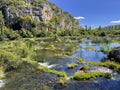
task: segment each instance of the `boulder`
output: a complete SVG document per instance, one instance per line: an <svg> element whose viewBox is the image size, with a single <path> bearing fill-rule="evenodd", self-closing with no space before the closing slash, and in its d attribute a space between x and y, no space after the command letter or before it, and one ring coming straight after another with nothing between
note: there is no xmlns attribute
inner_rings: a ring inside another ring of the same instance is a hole
<svg viewBox="0 0 120 90"><path fill-rule="evenodd" d="M118 49L113 50L109 53L108 58L112 60L113 59L117 62L119 62L120 64L120 48L116 48Z"/></svg>

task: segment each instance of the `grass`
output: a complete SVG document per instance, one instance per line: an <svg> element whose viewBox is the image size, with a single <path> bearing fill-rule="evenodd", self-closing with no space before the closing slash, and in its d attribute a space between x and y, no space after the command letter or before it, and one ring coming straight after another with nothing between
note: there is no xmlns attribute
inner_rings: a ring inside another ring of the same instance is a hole
<svg viewBox="0 0 120 90"><path fill-rule="evenodd" d="M30 69L36 68L45 72L51 73L60 76L58 77L66 78L67 76L65 72L61 72L44 67L41 66L37 64L38 62L38 60L46 60L50 58L61 57L66 56L70 56L76 49L76 43L74 43L69 40L63 42L64 40L58 43L59 42L53 42L55 41L50 42L39 39L35 39L34 38L30 39L23 39L11 41L6 41L0 42L0 56L1 58L0 65L4 68L0 68L0 73L4 73L5 70L6 74L8 72L22 71L23 71L23 68L21 70L21 67L23 67L27 64L25 63L31 64L29 65L34 66L34 67ZM71 65L71 68L76 66L78 65ZM59 82L63 83L62 80ZM3 78L4 77L0 77L1 78ZM65 47L64 49L62 48ZM43 58L44 57L46 58ZM9 68L10 67L12 68Z"/></svg>
<svg viewBox="0 0 120 90"><path fill-rule="evenodd" d="M81 72L77 72L76 74L71 77L71 79L78 80L89 80L94 79L100 77L104 77L110 79L111 77L111 75L106 73L96 72L85 73Z"/></svg>
<svg viewBox="0 0 120 90"><path fill-rule="evenodd" d="M67 78L67 74L64 72L57 71L43 66L39 65L38 65L36 61L33 61L25 59L23 61L28 63L32 65L36 65L37 69L41 70L45 72L51 73L59 76L60 77L62 77L66 79Z"/></svg>
<svg viewBox="0 0 120 90"><path fill-rule="evenodd" d="M68 69L72 69L78 66L79 65L75 63L72 63L67 65L68 67Z"/></svg>
<svg viewBox="0 0 120 90"><path fill-rule="evenodd" d="M38 69L43 70L45 72L46 72L58 75L60 77L67 78L67 74L64 72L62 72L50 69L46 67L40 66L38 66Z"/></svg>
<svg viewBox="0 0 120 90"><path fill-rule="evenodd" d="M103 62L88 62L88 64L96 66L100 66L107 67L114 70L118 72L120 72L120 64L117 63L112 61L107 61Z"/></svg>
<svg viewBox="0 0 120 90"><path fill-rule="evenodd" d="M76 58L79 62L84 64L85 63L86 63L84 59L82 58Z"/></svg>
<svg viewBox="0 0 120 90"><path fill-rule="evenodd" d="M0 70L0 74L4 73L4 69L1 65Z"/></svg>
<svg viewBox="0 0 120 90"><path fill-rule="evenodd" d="M44 60L43 56L44 57L48 57L49 60L49 57L53 57L52 58L56 57L71 56L71 53L75 52L77 44L77 43L69 41L70 40L64 42L64 39L62 39L62 41L58 43L59 42L48 42L37 39L20 39L22 40L8 41L0 42L0 55L1 59L0 64L2 67L1 69L0 67L0 73L4 73L4 70L2 69L7 69L8 66L12 66L14 70L15 69L18 69L21 64L22 66L22 62L26 62L32 64L36 64L36 67L41 70L45 72L46 72L58 75L60 77L66 78L67 76L65 72L61 72L44 67L40 66L37 65L37 59L40 60L40 59ZM120 72L120 65L114 62L106 61L108 62L99 62L101 63L93 62L87 62L89 64L97 66L103 66L116 70L118 72ZM93 74L93 76L90 76L89 73L85 73L88 71L84 71L84 74L82 73L83 77L85 74L85 77L86 79L90 77L91 78L96 74ZM68 68L71 69L78 66L78 64L72 63L73 64L68 64ZM81 58L75 58L81 63L85 64L87 63ZM59 82L63 83L62 80ZM46 61L46 58L45 59Z"/></svg>
<svg viewBox="0 0 120 90"><path fill-rule="evenodd" d="M59 79L59 83L62 87L63 86L66 84L66 79L62 78Z"/></svg>
<svg viewBox="0 0 120 90"><path fill-rule="evenodd" d="M89 67L90 66L87 65L83 66L82 70L83 68L83 72L87 73L89 71Z"/></svg>
<svg viewBox="0 0 120 90"><path fill-rule="evenodd" d="M4 79L5 78L4 73L4 67L0 67L0 79Z"/></svg>
<svg viewBox="0 0 120 90"><path fill-rule="evenodd" d="M116 71L120 73L120 64L116 62L112 61L106 60L102 62L85 62L85 60L81 58L76 58L80 63L85 64L89 64L95 66L100 66L107 67Z"/></svg>

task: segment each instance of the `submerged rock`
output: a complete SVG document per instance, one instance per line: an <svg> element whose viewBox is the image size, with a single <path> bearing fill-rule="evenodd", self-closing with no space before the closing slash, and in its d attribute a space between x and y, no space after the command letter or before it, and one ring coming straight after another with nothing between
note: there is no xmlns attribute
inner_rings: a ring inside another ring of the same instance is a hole
<svg viewBox="0 0 120 90"><path fill-rule="evenodd" d="M59 85L55 85L55 89L53 90L119 90L120 88L119 81L112 80L103 78L97 78L96 80L92 81L68 81L66 85L64 87Z"/></svg>

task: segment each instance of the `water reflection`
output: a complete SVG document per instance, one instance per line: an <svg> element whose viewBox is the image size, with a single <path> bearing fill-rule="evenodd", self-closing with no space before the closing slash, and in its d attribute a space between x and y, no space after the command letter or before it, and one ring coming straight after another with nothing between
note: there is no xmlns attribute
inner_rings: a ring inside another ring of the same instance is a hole
<svg viewBox="0 0 120 90"><path fill-rule="evenodd" d="M72 55L72 56L77 57L83 58L85 61L90 61L99 62L103 59L107 57L107 55L101 52L98 52L86 50L83 49L78 52Z"/></svg>
<svg viewBox="0 0 120 90"><path fill-rule="evenodd" d="M97 43L92 43L91 40L87 40L84 42L80 43L80 45L78 46L80 46L77 51L77 52L72 55L74 57L78 57L82 58L86 61L90 61L99 62L105 58L107 58L107 54L106 54L102 52L101 51L101 50L105 50L108 51L106 50L110 51L110 50L115 47L119 47L120 45L120 43L101 43L97 44L99 43L95 44Z"/></svg>
<svg viewBox="0 0 120 90"><path fill-rule="evenodd" d="M47 58L49 59L45 61L47 62L41 63L39 63L40 65L45 66L49 68L54 69L58 71L61 71L66 72L68 77L74 75L75 73L76 72L80 70L84 65L85 64L81 64L76 60L76 56L77 57L83 58L86 61L100 62L102 59L107 58L107 54L106 54L102 52L101 53L101 49L108 50L110 47L110 49L116 47L120 46L120 44L118 43L108 43L110 44L102 43L103 44L96 43L92 43L91 40L86 40L86 41L79 44L79 49L78 47L77 52L72 54L73 57L75 57L75 58L63 57L64 58ZM113 79L117 79L119 78L119 74L109 69L104 67L100 67L90 66L90 69L93 70L93 69L97 71L107 72L108 74L108 72L112 74L113 78ZM68 68L68 64L72 64L74 63L79 65L75 67L76 68L70 69ZM46 53L45 55L47 55Z"/></svg>

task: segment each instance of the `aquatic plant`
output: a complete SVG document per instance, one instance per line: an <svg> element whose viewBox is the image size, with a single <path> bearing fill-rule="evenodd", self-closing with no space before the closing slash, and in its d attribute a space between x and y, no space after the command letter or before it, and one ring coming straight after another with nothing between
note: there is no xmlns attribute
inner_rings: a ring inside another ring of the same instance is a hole
<svg viewBox="0 0 120 90"><path fill-rule="evenodd" d="M67 82L65 78L60 78L59 80L59 84L62 86L64 86L66 83Z"/></svg>
<svg viewBox="0 0 120 90"><path fill-rule="evenodd" d="M89 71L89 66L88 65L84 65L82 68L82 71L86 73Z"/></svg>
<svg viewBox="0 0 120 90"><path fill-rule="evenodd" d="M100 51L105 53L109 53L111 50L110 45L109 44L105 44L105 43L101 45L101 50Z"/></svg>
<svg viewBox="0 0 120 90"><path fill-rule="evenodd" d="M75 63L72 63L67 65L68 67L68 69L72 69L78 66L79 65Z"/></svg>
<svg viewBox="0 0 120 90"><path fill-rule="evenodd" d="M84 59L82 58L77 58L75 59L79 61L79 62L84 64L85 63L86 63Z"/></svg>
<svg viewBox="0 0 120 90"><path fill-rule="evenodd" d="M47 72L58 75L59 77L63 77L66 78L67 76L68 75L64 72L57 71L52 69L46 68L48 67L38 66L38 69L42 70L46 72Z"/></svg>
<svg viewBox="0 0 120 90"><path fill-rule="evenodd" d="M107 73L95 72L86 73L82 72L76 72L78 73L74 73L76 74L72 76L71 79L78 80L89 80L94 79L100 77L111 78L111 75Z"/></svg>
<svg viewBox="0 0 120 90"><path fill-rule="evenodd" d="M103 62L88 62L88 64L96 66L100 66L107 67L114 70L118 72L120 72L120 64L117 63L113 61L107 61Z"/></svg>

